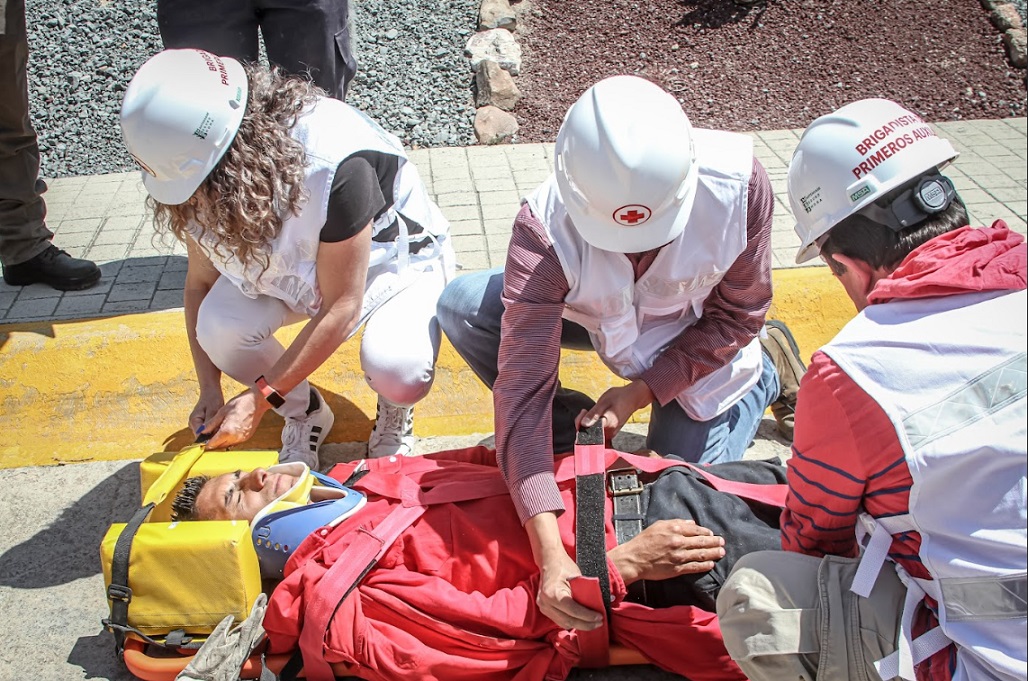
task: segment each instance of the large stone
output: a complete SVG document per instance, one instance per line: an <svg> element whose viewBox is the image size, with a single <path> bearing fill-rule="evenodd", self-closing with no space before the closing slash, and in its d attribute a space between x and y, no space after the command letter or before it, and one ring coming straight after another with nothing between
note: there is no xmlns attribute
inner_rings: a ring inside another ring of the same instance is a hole
<svg viewBox="0 0 1028 681"><path fill-rule="evenodd" d="M479 32L471 36L466 44L465 55L470 58L472 70L477 73L482 62L487 59L495 61L499 66L513 75L519 75L522 57L521 48L510 32L504 29L491 29L491 30Z"/></svg>
<svg viewBox="0 0 1028 681"><path fill-rule="evenodd" d="M994 25L1001 31L1006 31L1010 29L1018 29L1023 28L1022 22L1016 6L1012 4L997 4L993 9L991 13L991 18Z"/></svg>
<svg viewBox="0 0 1028 681"><path fill-rule="evenodd" d="M483 61L476 75L476 105L480 107L491 105L507 111L513 111L521 95L510 73L503 69L494 60L488 59Z"/></svg>
<svg viewBox="0 0 1028 681"><path fill-rule="evenodd" d="M517 132L519 127L514 116L494 106L485 106L477 109L474 124L474 131L480 144L490 145L509 142Z"/></svg>
<svg viewBox="0 0 1028 681"><path fill-rule="evenodd" d="M500 28L513 32L516 27L516 16L508 0L483 0L480 9L478 30L483 31Z"/></svg>
<svg viewBox="0 0 1028 681"><path fill-rule="evenodd" d="M1003 37L1003 41L1007 49L1008 55L1011 62L1017 68L1025 69L1028 65L1028 56L1026 56L1026 31L1023 27L1019 29L1010 29L1004 32Z"/></svg>

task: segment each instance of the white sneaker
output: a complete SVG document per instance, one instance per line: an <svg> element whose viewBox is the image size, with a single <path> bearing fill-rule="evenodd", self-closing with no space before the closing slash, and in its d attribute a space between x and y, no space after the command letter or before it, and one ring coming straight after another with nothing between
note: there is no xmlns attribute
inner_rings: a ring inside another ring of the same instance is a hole
<svg viewBox="0 0 1028 681"><path fill-rule="evenodd" d="M416 439L412 434L413 418L413 407L402 407L394 405L379 397L377 406L375 426L370 436L368 446L368 458L376 458L394 456L413 456Z"/></svg>
<svg viewBox="0 0 1028 681"><path fill-rule="evenodd" d="M279 463L296 462L303 462L313 470L318 470L319 466L318 450L334 423L334 414L318 391L312 388L312 393L316 395L320 404L318 408L303 418L286 418L282 433L282 447L279 458Z"/></svg>

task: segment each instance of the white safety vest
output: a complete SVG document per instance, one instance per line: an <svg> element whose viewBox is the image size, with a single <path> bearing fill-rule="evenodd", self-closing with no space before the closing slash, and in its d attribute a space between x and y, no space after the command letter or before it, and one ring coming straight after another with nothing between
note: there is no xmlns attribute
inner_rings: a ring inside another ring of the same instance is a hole
<svg viewBox="0 0 1028 681"><path fill-rule="evenodd" d="M448 279L452 275L455 259L448 234L448 222L428 195L415 165L409 162L399 140L361 112L336 99L320 98L297 121L289 134L305 148L307 163L304 182L306 197L299 216L285 217L279 236L271 243L269 267L263 273L260 263L252 262L245 266L237 259L215 251L216 240L194 224L190 234L209 252L215 267L248 297L269 296L282 300L293 311L312 316L320 309L322 298L317 282L316 263L321 231L326 222L330 189L340 163L359 151L375 151L398 157L399 165L393 188L394 203L372 224L373 237L397 222L400 233L393 242L372 241L369 267L360 321L354 331L381 305L413 282L422 271L442 267ZM432 244L409 254L407 226L404 217L421 224L432 239Z"/></svg>
<svg viewBox="0 0 1028 681"><path fill-rule="evenodd" d="M823 351L884 409L896 429L913 481L906 515L874 519L863 513L858 540L869 538L851 589L866 598L888 554L894 535L917 531L921 538L919 558L933 579L916 579L895 565L908 589L897 652L877 664L881 677L913 679L915 665L953 642L958 648L955 681L1024 680L1028 675L1026 613L1028 546L1026 539L1028 453L1026 449L1026 292L977 293L875 304L856 317ZM912 641L909 630L915 612L927 594L938 603L939 627Z"/></svg>
<svg viewBox="0 0 1028 681"><path fill-rule="evenodd" d="M704 302L747 245L748 188L753 168L752 141L748 136L718 131L693 130L699 172L695 200L683 233L662 249L647 271L636 282L633 267L626 255L598 249L582 239L565 210L553 175L525 199L536 217L541 221L560 261L570 287L562 316L586 328L601 359L618 375L629 380L641 375L673 340L702 317ZM723 367L700 379L677 396L677 401L691 417L704 422L726 411L755 385L762 371L762 354L756 338Z"/></svg>

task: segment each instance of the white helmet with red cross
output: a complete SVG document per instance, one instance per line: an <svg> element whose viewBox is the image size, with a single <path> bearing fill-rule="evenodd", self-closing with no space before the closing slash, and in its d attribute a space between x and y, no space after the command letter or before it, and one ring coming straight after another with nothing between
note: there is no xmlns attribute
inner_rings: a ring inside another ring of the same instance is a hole
<svg viewBox="0 0 1028 681"><path fill-rule="evenodd" d="M569 109L558 134L555 149L556 180L561 198L576 229L585 241L599 249L622 253L644 252L667 244L682 233L691 211L697 183L697 169L689 119L675 98L650 81L632 76L615 76L603 80L590 87Z"/></svg>
<svg viewBox="0 0 1028 681"><path fill-rule="evenodd" d="M242 121L249 91L246 73L239 61L194 49L175 49L160 52L143 64L131 80L125 94L121 111L121 126L126 149L143 170L142 181L149 194L160 203L174 205L186 202L228 150Z"/></svg>
<svg viewBox="0 0 1028 681"><path fill-rule="evenodd" d="M892 101L883 99L865 99L848 104L830 114L820 117L807 127L794 153L788 172L788 193L793 214L796 219L795 230L801 242L795 261L801 263L818 256L820 239L844 219L858 212L866 212L871 219L901 229L947 206L955 193L949 180L938 175L930 177L897 200L889 196L890 205L879 205L890 191L941 168L955 158L959 153L917 115Z"/></svg>

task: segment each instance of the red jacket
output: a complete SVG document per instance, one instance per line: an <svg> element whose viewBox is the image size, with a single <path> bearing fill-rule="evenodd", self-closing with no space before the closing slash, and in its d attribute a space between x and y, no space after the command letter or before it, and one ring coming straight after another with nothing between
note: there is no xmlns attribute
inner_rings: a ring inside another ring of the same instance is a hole
<svg viewBox="0 0 1028 681"><path fill-rule="evenodd" d="M578 633L561 629L540 613L535 603L539 577L528 540L508 493L468 501L432 505L390 548L332 615L325 653L327 662L348 664L350 673L369 680L409 678L455 681L475 679L553 680L566 678L580 658ZM608 561L613 598L611 629L613 641L637 649L657 665L696 681L745 679L724 648L715 614L688 605L657 609L624 602L625 586L613 563ZM322 538L316 532L298 548L287 565L285 579L273 592L264 622L273 654L297 649L307 601L330 566L342 556L362 527L374 529L397 504L370 491L384 483L372 473L354 485L369 494L366 507ZM459 481L472 487L501 483L493 450L478 448L432 457L368 461L376 470L398 469L426 489L439 481ZM574 481L565 460L557 463L559 486L566 507L574 509ZM574 513L564 513L559 520L564 543L574 556ZM338 480L347 480L356 464L340 464L330 474ZM606 530L607 548L615 546L608 496Z"/></svg>
<svg viewBox="0 0 1028 681"><path fill-rule="evenodd" d="M790 492L781 522L784 549L819 556L827 554L857 556L855 524L861 508L875 517L908 512L912 479L895 429L883 409L825 354L817 351L802 382L797 406L795 439L788 467ZM911 252L890 276L878 282L867 299L872 306L893 300L956 295L970 292L1025 289L1028 258L1024 239L998 220L991 228L974 229L967 227L938 236ZM917 578L931 578L917 557L921 539L916 532L894 540L889 556ZM918 679L944 681L950 678L949 650L945 650L918 666ZM933 615L924 609L914 632L924 631L935 624Z"/></svg>

